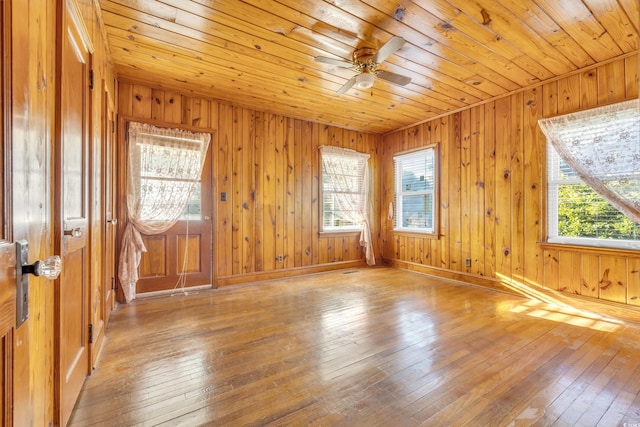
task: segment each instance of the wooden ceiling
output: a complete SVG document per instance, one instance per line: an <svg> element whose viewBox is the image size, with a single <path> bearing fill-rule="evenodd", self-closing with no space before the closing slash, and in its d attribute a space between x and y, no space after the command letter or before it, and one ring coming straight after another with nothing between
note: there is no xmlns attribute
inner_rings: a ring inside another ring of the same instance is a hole
<svg viewBox="0 0 640 427"><path fill-rule="evenodd" d="M384 133L499 96L600 63L638 52L639 0L362 0L99 0L117 78L216 98L241 106L373 133ZM379 48L393 36L401 36L407 42L377 68L408 76L412 81L404 87L377 78L372 89L364 90L351 89L342 95L335 92L357 73L350 69L315 61L314 57L323 56L350 61L354 47Z"/></svg>

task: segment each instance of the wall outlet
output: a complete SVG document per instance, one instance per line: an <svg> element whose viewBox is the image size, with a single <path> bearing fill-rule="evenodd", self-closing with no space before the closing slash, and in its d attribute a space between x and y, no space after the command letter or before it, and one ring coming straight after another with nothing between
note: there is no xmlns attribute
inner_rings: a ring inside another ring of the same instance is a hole
<svg viewBox="0 0 640 427"><path fill-rule="evenodd" d="M277 262L279 263L283 263L284 259L284 256L282 255L278 255L277 258Z"/></svg>
<svg viewBox="0 0 640 427"><path fill-rule="evenodd" d="M465 261L465 266L467 267L471 267L471 260L470 258L466 258Z"/></svg>

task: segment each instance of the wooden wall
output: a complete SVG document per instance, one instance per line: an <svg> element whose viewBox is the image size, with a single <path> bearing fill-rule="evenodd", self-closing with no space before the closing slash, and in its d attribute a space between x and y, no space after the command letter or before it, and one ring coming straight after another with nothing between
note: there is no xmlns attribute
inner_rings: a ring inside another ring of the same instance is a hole
<svg viewBox="0 0 640 427"><path fill-rule="evenodd" d="M263 112L237 107L211 99L200 98L128 82L119 82L118 97L118 112L121 117L171 124L192 126L213 133L213 150L212 171L214 183L213 194L213 276L217 286L363 264L364 260L357 233L341 234L319 234L319 169L318 146L333 145L371 154L371 166L377 170L377 146L382 137ZM227 201L220 201L221 192L227 193ZM285 258L282 263L276 262L279 254ZM118 138L121 148L123 139L121 134ZM120 192L121 207L124 200ZM373 188L380 187L376 181ZM377 233L375 226L371 233Z"/></svg>
<svg viewBox="0 0 640 427"><path fill-rule="evenodd" d="M11 68L12 75L11 88L11 128L12 161L11 166L12 222L11 239L27 239L30 245L29 256L31 262L54 254L52 212L55 197L52 186L55 165L53 159L55 133L56 61L56 13L65 2L53 0L12 0L12 13L11 44L12 49ZM13 424L19 426L53 426L55 410L54 383L55 350L54 333L54 295L55 283L40 278L30 277L29 318L14 334L13 353L13 379L14 387L13 410ZM95 48L92 60L95 82L105 81L114 89L114 83L105 42L98 18L97 3L92 0L76 0ZM91 178L92 200L100 201L100 138L101 114L100 90L92 92L91 122L93 174ZM91 287L101 287L100 277L103 216L99 204L91 206L91 225L90 238L92 242Z"/></svg>
<svg viewBox="0 0 640 427"><path fill-rule="evenodd" d="M436 143L440 151L439 175L440 217L439 239L414 234L394 232L383 207L381 221L383 256L392 264L448 277L507 288L523 285L533 288L543 288L610 301L638 305L640 254L636 251L601 251L590 249L541 245L546 236L546 193L546 141L537 124L538 119L638 97L638 57L633 55L478 106L385 135L382 146L380 163L382 168L381 201L384 207L393 201L393 154ZM604 284L607 275L615 278L616 285L607 288Z"/></svg>

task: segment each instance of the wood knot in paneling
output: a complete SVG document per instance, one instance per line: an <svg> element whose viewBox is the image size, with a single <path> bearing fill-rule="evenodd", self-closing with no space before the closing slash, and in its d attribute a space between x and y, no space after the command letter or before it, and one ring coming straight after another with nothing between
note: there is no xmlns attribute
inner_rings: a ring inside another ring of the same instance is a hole
<svg viewBox="0 0 640 427"><path fill-rule="evenodd" d="M609 288L612 284L612 282L608 277L610 270L606 269L603 274L603 278L599 281L599 285L600 289L605 290Z"/></svg>
<svg viewBox="0 0 640 427"><path fill-rule="evenodd" d="M483 21L482 22L483 25L488 25L491 23L491 19L490 15L485 9L481 9L481 13Z"/></svg>

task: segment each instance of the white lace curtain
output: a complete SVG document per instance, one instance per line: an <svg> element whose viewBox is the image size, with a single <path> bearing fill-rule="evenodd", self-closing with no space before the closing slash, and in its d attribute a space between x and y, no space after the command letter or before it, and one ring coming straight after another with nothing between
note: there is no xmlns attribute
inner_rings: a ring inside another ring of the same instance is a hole
<svg viewBox="0 0 640 427"><path fill-rule="evenodd" d="M365 257L368 265L375 265L375 255L373 250L370 227L369 202L369 183L370 179L368 161L370 155L352 150L333 146L320 146L322 165L331 186L334 190L336 202L348 221L358 224L362 224L362 230L360 236L360 244L365 250ZM353 193L353 180L346 178L353 175L352 171L354 167L361 171L362 183L357 193Z"/></svg>
<svg viewBox="0 0 640 427"><path fill-rule="evenodd" d="M210 140L210 133L195 133L184 130L163 128L141 123L130 122L128 128L127 185L127 208L128 222L123 237L119 263L119 278L122 285L125 298L128 303L135 298L135 288L138 277L138 269L142 253L147 252L140 234L157 234L165 232L175 224L184 211L201 178L202 169Z"/></svg>
<svg viewBox="0 0 640 427"><path fill-rule="evenodd" d="M540 127L559 155L576 173L580 178L624 214L636 223L640 223L640 103L637 99L616 104L570 114L538 120Z"/></svg>

